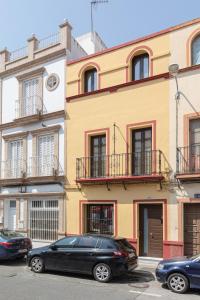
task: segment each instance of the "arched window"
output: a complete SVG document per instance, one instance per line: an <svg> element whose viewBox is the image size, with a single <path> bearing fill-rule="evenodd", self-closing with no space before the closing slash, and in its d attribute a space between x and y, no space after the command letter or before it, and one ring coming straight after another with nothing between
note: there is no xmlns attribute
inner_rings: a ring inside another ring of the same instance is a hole
<svg viewBox="0 0 200 300"><path fill-rule="evenodd" d="M132 62L132 80L138 80L143 79L149 77L149 55L146 53L139 55L133 57Z"/></svg>
<svg viewBox="0 0 200 300"><path fill-rule="evenodd" d="M86 70L84 74L84 92L91 92L97 90L97 72L96 68L91 68L93 69Z"/></svg>
<svg viewBox="0 0 200 300"><path fill-rule="evenodd" d="M191 56L192 65L196 65L200 64L200 35L199 35L193 40L191 48L191 52L192 58Z"/></svg>

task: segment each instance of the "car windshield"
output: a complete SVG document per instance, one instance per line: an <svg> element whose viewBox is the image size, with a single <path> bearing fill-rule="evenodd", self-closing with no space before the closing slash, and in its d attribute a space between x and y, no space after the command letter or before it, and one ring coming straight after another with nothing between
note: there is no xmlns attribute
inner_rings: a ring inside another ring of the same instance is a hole
<svg viewBox="0 0 200 300"><path fill-rule="evenodd" d="M188 258L192 260L198 259L199 258L200 260L200 254L197 255L189 257Z"/></svg>
<svg viewBox="0 0 200 300"><path fill-rule="evenodd" d="M1 229L0 232L0 236L3 236L7 238L18 237L24 237L23 234L13 231L4 229Z"/></svg>

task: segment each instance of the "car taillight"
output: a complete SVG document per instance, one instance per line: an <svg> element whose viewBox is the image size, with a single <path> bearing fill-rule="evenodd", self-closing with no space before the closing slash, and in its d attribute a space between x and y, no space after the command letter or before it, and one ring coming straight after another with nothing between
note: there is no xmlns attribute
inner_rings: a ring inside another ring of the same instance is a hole
<svg viewBox="0 0 200 300"><path fill-rule="evenodd" d="M12 243L6 242L0 242L0 246L4 246L6 248L10 248L14 245Z"/></svg>
<svg viewBox="0 0 200 300"><path fill-rule="evenodd" d="M114 251L113 255L114 253L114 256L119 257L128 257L128 253L124 251Z"/></svg>

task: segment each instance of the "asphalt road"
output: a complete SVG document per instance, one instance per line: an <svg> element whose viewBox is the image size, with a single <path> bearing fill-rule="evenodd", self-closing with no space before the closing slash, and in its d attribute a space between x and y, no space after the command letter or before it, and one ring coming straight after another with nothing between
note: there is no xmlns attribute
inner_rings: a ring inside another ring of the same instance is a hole
<svg viewBox="0 0 200 300"><path fill-rule="evenodd" d="M8 262L0 263L0 300L61 300L65 299L70 300L113 300L131 300L135 299L144 300L157 300L155 299L178 300L199 299L200 291L191 291L187 294L183 295L178 295L173 293L167 289L161 287L159 283L155 280L152 269L148 266L142 266L132 274L122 278L114 279L111 283L105 284L98 283L88 276L82 276L48 272L43 274L35 274L28 269L23 261L16 261L14 262Z"/></svg>

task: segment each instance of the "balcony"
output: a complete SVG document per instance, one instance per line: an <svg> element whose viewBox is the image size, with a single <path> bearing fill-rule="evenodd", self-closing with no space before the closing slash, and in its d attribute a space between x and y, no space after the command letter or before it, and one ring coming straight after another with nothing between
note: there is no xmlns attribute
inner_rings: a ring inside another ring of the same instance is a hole
<svg viewBox="0 0 200 300"><path fill-rule="evenodd" d="M43 156L31 157L28 161L20 159L14 160L9 160L1 162L1 172L0 185L2 186L17 185L21 184L44 183L58 182L63 181L64 177L64 173L59 161L59 159L54 155L49 156Z"/></svg>
<svg viewBox="0 0 200 300"><path fill-rule="evenodd" d="M13 160L2 161L1 164L1 178L0 178L2 183L6 182L9 183L15 182L17 183L21 183L24 179L26 176L27 165L26 164L26 160L22 159L11 159Z"/></svg>
<svg viewBox="0 0 200 300"><path fill-rule="evenodd" d="M63 176L63 171L59 162L59 159L54 155L47 155L45 156L39 156L31 157L29 163L29 171L28 176L31 177L46 177L51 176L49 177Z"/></svg>
<svg viewBox="0 0 200 300"><path fill-rule="evenodd" d="M151 151L130 153L125 153L109 155L102 156L88 157L77 158L76 165L76 182L83 184L110 182L116 183L125 182L159 182L164 179L163 170L163 165L162 152L159 150L155 150Z"/></svg>
<svg viewBox="0 0 200 300"><path fill-rule="evenodd" d="M16 120L28 117L32 117L34 119L38 120L42 114L43 114L47 112L45 106L44 108L43 100L40 96L36 95L31 96L22 98L16 100L15 105L15 118Z"/></svg>
<svg viewBox="0 0 200 300"><path fill-rule="evenodd" d="M200 144L196 144L198 145L194 145L186 147L181 147L177 149L178 168L176 176L176 178L181 180L184 181L193 181L200 180Z"/></svg>

